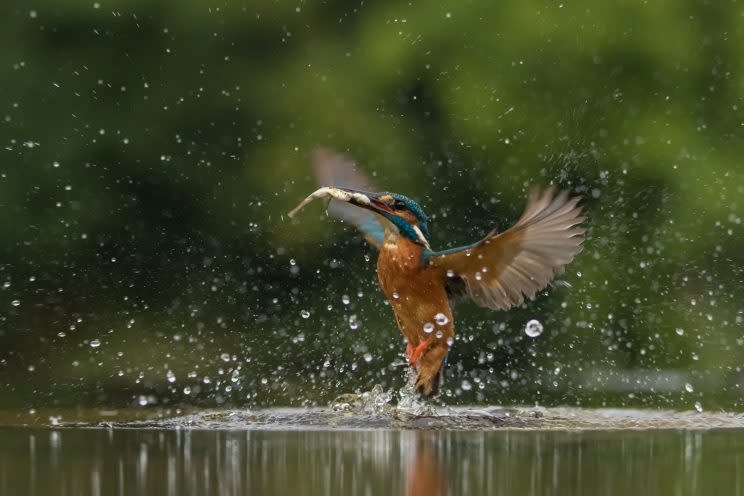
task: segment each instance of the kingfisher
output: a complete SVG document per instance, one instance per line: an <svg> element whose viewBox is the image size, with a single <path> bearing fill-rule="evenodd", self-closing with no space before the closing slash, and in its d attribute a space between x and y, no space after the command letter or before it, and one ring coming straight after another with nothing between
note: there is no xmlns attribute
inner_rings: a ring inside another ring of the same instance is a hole
<svg viewBox="0 0 744 496"><path fill-rule="evenodd" d="M552 186L545 188L533 187L528 194L524 212L511 227L502 232L493 229L483 239L468 245L437 251L431 248L428 218L419 204L407 196L392 192L372 192L373 186L346 156L319 148L313 154L313 163L318 182L325 185L311 194L289 213L290 218L313 199L328 198L328 213L356 227L373 247L378 248L377 271L380 286L391 306L397 325L407 342L405 354L416 375L414 389L426 399L437 392L443 364L454 341L455 330L452 308L454 302L468 298L478 305L496 310L506 310L519 305L546 287L582 251L586 228L580 225L587 219L581 213L580 197Z"/></svg>

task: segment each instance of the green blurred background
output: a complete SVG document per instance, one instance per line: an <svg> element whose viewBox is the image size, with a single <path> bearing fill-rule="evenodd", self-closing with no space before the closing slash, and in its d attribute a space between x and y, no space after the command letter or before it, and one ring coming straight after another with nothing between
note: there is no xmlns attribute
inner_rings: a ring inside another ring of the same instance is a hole
<svg viewBox="0 0 744 496"><path fill-rule="evenodd" d="M11 408L185 404L255 406L325 404L339 394L367 390L377 383L396 389L404 385L403 342L376 282L373 251L353 229L325 216L319 203L290 222L285 213L315 187L308 160L315 146L327 146L355 158L381 189L401 192L418 200L430 216L434 249L475 241L495 225L505 228L520 214L529 185L555 183L584 195L590 230L585 249L558 283L526 305L504 314L463 303L454 310L459 336L451 353L443 399L445 403L638 406L743 410L744 356L744 201L744 4L732 1L323 2L245 1L44 0L2 3L0 111L0 407ZM542 322L546 331L535 340L524 336L524 324L534 317ZM355 331L347 325L352 314L362 323Z"/></svg>

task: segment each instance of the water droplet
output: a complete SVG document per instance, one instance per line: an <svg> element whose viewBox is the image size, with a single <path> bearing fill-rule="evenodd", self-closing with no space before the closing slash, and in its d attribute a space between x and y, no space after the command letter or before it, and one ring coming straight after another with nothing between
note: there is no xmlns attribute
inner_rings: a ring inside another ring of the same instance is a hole
<svg viewBox="0 0 744 496"><path fill-rule="evenodd" d="M306 319L310 317L310 312L306 310L302 309L300 313L302 318Z"/></svg>
<svg viewBox="0 0 744 496"><path fill-rule="evenodd" d="M61 331L57 333L57 336L61 338L62 338L66 337L66 333L63 331Z"/></svg>
<svg viewBox="0 0 744 496"><path fill-rule="evenodd" d="M676 328L675 330L676 334L680 336L684 335L684 329L680 328Z"/></svg>
<svg viewBox="0 0 744 496"><path fill-rule="evenodd" d="M701 412L703 411L703 407L701 403L702 402L697 401L696 403L695 401L694 407L697 412Z"/></svg>
<svg viewBox="0 0 744 496"><path fill-rule="evenodd" d="M542 324L538 320L532 319L526 325L524 331L527 336L532 338L536 338L542 334L544 329Z"/></svg>
<svg viewBox="0 0 744 496"><path fill-rule="evenodd" d="M441 313L437 313L435 316L435 320L436 324L441 326L446 325L449 321L448 317L445 314Z"/></svg>
<svg viewBox="0 0 744 496"><path fill-rule="evenodd" d="M209 384L211 383L211 379L207 376L204 376L202 380L203 383L205 384Z"/></svg>
<svg viewBox="0 0 744 496"><path fill-rule="evenodd" d="M33 365L29 365L27 368L28 371L30 372L34 372L35 370L35 366Z"/></svg>
<svg viewBox="0 0 744 496"><path fill-rule="evenodd" d="M14 300L11 303L12 306L16 307L20 306L21 303L20 300L16 300L18 299Z"/></svg>
<svg viewBox="0 0 744 496"><path fill-rule="evenodd" d="M475 279L478 281L482 280L482 276L481 272L476 272L475 275Z"/></svg>
<svg viewBox="0 0 744 496"><path fill-rule="evenodd" d="M453 271L454 270L448 269L446 273L447 277L451 278L455 276L455 272Z"/></svg>
<svg viewBox="0 0 744 496"><path fill-rule="evenodd" d="M220 359L225 362L229 362L230 360L230 355L227 353L224 353L220 354Z"/></svg>
<svg viewBox="0 0 744 496"><path fill-rule="evenodd" d="M92 348L97 348L101 346L101 342L99 339L95 339L91 341L90 340L89 346Z"/></svg>
<svg viewBox="0 0 744 496"><path fill-rule="evenodd" d="M423 327L423 331L428 334L434 331L434 324L430 322L426 322Z"/></svg>
<svg viewBox="0 0 744 496"><path fill-rule="evenodd" d="M371 354L370 353L366 353L363 356L363 358L367 363L371 362L373 358Z"/></svg>
<svg viewBox="0 0 744 496"><path fill-rule="evenodd" d="M294 259L290 259L289 261L291 266L295 266L296 264L296 260Z"/></svg>
<svg viewBox="0 0 744 496"><path fill-rule="evenodd" d="M148 402L147 396L141 395L139 396L138 397L138 405L143 407L146 406L147 406Z"/></svg>
<svg viewBox="0 0 744 496"><path fill-rule="evenodd" d="M176 377L174 373L170 370L168 370L166 374L167 381L170 383L174 383L176 381Z"/></svg>
<svg viewBox="0 0 744 496"><path fill-rule="evenodd" d="M191 387L186 386L186 387L183 388L183 393L186 395L190 395L191 393Z"/></svg>
<svg viewBox="0 0 744 496"><path fill-rule="evenodd" d="M359 322L356 314L353 314L349 316L348 320L348 324L351 330L357 330L360 324Z"/></svg>
<svg viewBox="0 0 744 496"><path fill-rule="evenodd" d="M437 339L441 339L444 335L442 331L438 330L435 334L435 336Z"/></svg>
<svg viewBox="0 0 744 496"><path fill-rule="evenodd" d="M684 386L685 390L690 393L694 391L694 390L693 386L689 383L686 383Z"/></svg>
<svg viewBox="0 0 744 496"><path fill-rule="evenodd" d="M398 298L399 300L399 294L397 292L393 292L392 294L392 298L397 300Z"/></svg>
<svg viewBox="0 0 744 496"><path fill-rule="evenodd" d="M472 389L472 385L469 381L465 380L463 380L461 384L461 389L464 391L469 391Z"/></svg>
<svg viewBox="0 0 744 496"><path fill-rule="evenodd" d="M343 304L346 305L348 305L350 302L350 298L347 294L343 294L341 299Z"/></svg>
<svg viewBox="0 0 744 496"><path fill-rule="evenodd" d="M268 384L268 379L264 377L265 378L261 378L261 384L265 385Z"/></svg>

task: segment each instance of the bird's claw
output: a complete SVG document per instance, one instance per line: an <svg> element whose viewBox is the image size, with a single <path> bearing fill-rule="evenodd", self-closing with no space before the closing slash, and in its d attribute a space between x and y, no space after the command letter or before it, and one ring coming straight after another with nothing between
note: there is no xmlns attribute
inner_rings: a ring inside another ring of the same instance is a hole
<svg viewBox="0 0 744 496"><path fill-rule="evenodd" d="M415 367L417 362L420 357L428 348L431 344L431 341L423 341L415 347L410 343L407 345L406 353L409 358L410 366Z"/></svg>

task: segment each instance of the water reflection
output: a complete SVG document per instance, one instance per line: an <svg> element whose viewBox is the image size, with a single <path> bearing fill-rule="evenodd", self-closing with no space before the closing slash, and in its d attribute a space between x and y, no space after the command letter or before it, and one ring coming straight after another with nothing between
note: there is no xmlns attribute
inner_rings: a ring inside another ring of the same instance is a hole
<svg viewBox="0 0 744 496"><path fill-rule="evenodd" d="M741 494L744 464L744 430L678 431L495 431L483 432L431 431L251 431L108 429L60 429L0 428L0 495L90 494L95 495L153 494L173 495L306 494L406 494L410 495L505 494L545 495L590 494Z"/></svg>
<svg viewBox="0 0 744 496"><path fill-rule="evenodd" d="M443 433L439 431L431 432L409 432L411 439L407 440L407 445L413 445L412 459L406 468L406 496L444 496L448 494L448 484L444 467L445 461L440 459L440 448L443 444L441 438Z"/></svg>

